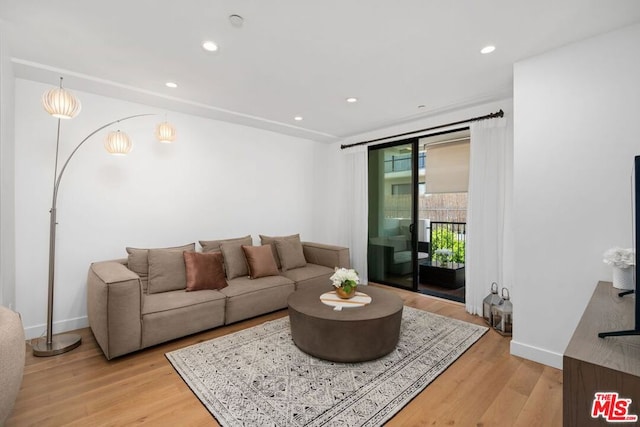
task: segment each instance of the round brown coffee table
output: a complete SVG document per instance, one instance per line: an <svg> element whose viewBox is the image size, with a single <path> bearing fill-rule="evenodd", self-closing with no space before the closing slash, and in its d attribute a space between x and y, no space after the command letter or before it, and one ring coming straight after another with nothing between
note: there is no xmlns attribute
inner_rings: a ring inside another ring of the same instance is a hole
<svg viewBox="0 0 640 427"><path fill-rule="evenodd" d="M331 287L324 287L298 290L292 293L288 299L290 321L292 337L296 346L306 353L322 359L338 362L361 362L379 358L389 353L396 347L399 336L403 305L401 298L394 293L372 286L360 286L357 291L365 293L372 298L372 302L364 307L350 307L337 311L320 301L320 295L331 290Z"/></svg>

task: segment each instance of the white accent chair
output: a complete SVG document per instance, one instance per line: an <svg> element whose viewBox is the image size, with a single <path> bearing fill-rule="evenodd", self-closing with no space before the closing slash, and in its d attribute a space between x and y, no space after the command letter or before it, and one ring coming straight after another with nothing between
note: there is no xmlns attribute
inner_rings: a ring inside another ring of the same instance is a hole
<svg viewBox="0 0 640 427"><path fill-rule="evenodd" d="M23 326L19 314L3 306L0 306L0 426L3 426L10 415L12 411L19 391L21 387L25 363L25 338Z"/></svg>

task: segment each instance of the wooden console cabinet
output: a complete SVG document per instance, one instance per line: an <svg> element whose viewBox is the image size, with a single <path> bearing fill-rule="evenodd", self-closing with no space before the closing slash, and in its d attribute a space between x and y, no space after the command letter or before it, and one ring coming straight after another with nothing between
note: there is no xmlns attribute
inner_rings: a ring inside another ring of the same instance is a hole
<svg viewBox="0 0 640 427"><path fill-rule="evenodd" d="M613 337L599 338L597 333L612 331L634 329L634 319L635 297L631 295L623 297L618 296L619 290L612 287L611 282L599 282L563 356L563 426L568 427L601 426L610 425L603 417L591 418L592 406L596 392L617 392L620 398L633 399L628 408L628 413L638 415L640 420L640 336ZM640 421L636 423L614 423L614 425L640 425Z"/></svg>

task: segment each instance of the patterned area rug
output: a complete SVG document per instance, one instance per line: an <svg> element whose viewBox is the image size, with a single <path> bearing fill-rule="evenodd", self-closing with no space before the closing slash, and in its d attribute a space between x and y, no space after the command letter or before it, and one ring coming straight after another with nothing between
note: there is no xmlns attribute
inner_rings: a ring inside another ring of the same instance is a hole
<svg viewBox="0 0 640 427"><path fill-rule="evenodd" d="M368 362L347 364L324 361L305 354L296 347L291 338L288 317L283 318L166 354L167 358L195 394L222 426L380 426L395 414L442 372L487 331L485 327L437 315L404 306L399 345L395 351L380 359Z"/></svg>

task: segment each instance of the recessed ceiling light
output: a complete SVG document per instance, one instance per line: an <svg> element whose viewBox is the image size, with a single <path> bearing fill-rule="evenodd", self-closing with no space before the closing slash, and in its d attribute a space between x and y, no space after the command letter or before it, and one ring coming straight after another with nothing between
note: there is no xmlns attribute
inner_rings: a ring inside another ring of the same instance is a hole
<svg viewBox="0 0 640 427"><path fill-rule="evenodd" d="M295 116L294 119L296 121L302 121L303 119L303 117L301 116Z"/></svg>
<svg viewBox="0 0 640 427"><path fill-rule="evenodd" d="M487 54L492 52L496 50L495 46L491 45L489 45L482 48L480 52L483 54Z"/></svg>
<svg viewBox="0 0 640 427"><path fill-rule="evenodd" d="M202 48L210 52L215 52L218 50L218 46L215 42L211 41L204 41L202 44Z"/></svg>
<svg viewBox="0 0 640 427"><path fill-rule="evenodd" d="M354 97L348 97L350 98L346 98L346 102L350 103L354 103L358 101L358 99Z"/></svg>
<svg viewBox="0 0 640 427"><path fill-rule="evenodd" d="M173 82L166 82L165 85L170 88L176 88L178 87L177 83Z"/></svg>

